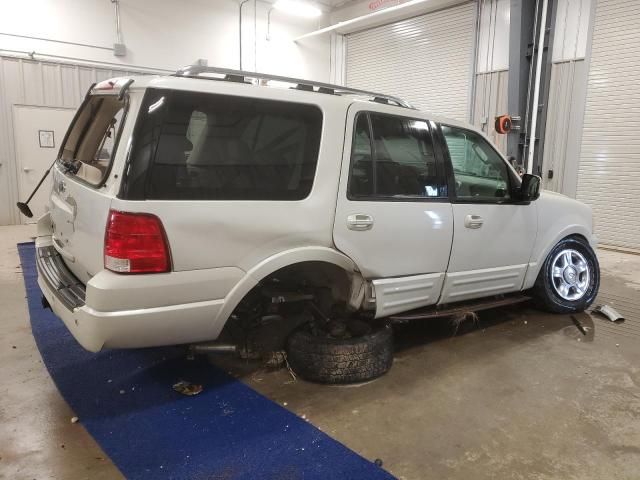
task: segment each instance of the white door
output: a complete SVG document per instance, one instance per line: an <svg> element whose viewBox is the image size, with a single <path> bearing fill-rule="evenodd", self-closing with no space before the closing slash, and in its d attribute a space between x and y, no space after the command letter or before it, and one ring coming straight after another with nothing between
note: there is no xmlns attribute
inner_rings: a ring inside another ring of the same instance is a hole
<svg viewBox="0 0 640 480"><path fill-rule="evenodd" d="M70 109L14 105L13 110L14 134L16 150L16 163L18 182L18 189L20 202L26 200L57 156L60 145L75 113L75 109ZM31 220L21 215L23 223L34 223L44 213L51 190L51 176L41 186L29 205L34 215Z"/></svg>
<svg viewBox="0 0 640 480"><path fill-rule="evenodd" d="M470 83L473 71L473 61L476 1L463 4L347 35L346 40L346 85L402 97L424 111L466 121L469 116L469 101Z"/></svg>
<svg viewBox="0 0 640 480"><path fill-rule="evenodd" d="M454 182L454 201L453 205L454 231L451 255L440 303L449 303L517 291L522 288L537 230L537 216L535 203L519 204L512 201L510 190L517 181L514 173L490 143L481 134L460 128L442 125L442 131L452 164Z"/></svg>
<svg viewBox="0 0 640 480"><path fill-rule="evenodd" d="M640 2L624 0L602 0L597 2L593 30L590 63L578 174L576 198L592 207L596 234L600 244L613 246L640 252L640 204L637 193L640 182L640 102L640 63L637 58L640 53Z"/></svg>
<svg viewBox="0 0 640 480"><path fill-rule="evenodd" d="M384 106L367 106L369 112L359 111L352 107L347 118L347 131L334 228L334 242L337 248L354 260L365 278L373 281L376 298L376 318L436 303L440 294L449 256L453 230L452 208L448 198L443 165L439 156L435 154L432 133L435 124L423 119L386 114ZM410 110L407 115L418 113Z"/></svg>

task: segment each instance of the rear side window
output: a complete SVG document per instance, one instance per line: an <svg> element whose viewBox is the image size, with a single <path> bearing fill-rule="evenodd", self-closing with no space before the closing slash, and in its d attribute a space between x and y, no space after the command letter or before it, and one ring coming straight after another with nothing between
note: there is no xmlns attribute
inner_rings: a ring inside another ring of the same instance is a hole
<svg viewBox="0 0 640 480"><path fill-rule="evenodd" d="M177 91L156 90L147 93L140 123L136 128L135 141L125 188L127 198L186 200L299 200L308 196L312 187L317 163L322 123L322 113L316 106L251 98Z"/></svg>
<svg viewBox="0 0 640 480"><path fill-rule="evenodd" d="M125 101L110 95L108 96L91 96L83 105L69 132L61 153L61 159L67 170L76 171L77 177L92 185L100 185L106 177L111 166L125 108Z"/></svg>
<svg viewBox="0 0 640 480"><path fill-rule="evenodd" d="M350 172L349 197L355 200L371 198L408 199L418 199L446 197L446 186L435 155L429 124L425 120L371 113L360 113L357 118L355 125Z"/></svg>

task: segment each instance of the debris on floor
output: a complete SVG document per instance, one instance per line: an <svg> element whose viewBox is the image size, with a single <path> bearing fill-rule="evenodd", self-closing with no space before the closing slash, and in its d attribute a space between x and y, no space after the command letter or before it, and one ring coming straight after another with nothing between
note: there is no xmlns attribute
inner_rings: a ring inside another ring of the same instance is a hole
<svg viewBox="0 0 640 480"><path fill-rule="evenodd" d="M286 353L283 351L274 351L270 352L265 362L265 366L269 368L276 369L283 367L286 363Z"/></svg>
<svg viewBox="0 0 640 480"><path fill-rule="evenodd" d="M587 335L587 330L579 320L573 315L570 316L570 317L574 324L583 335Z"/></svg>
<svg viewBox="0 0 640 480"><path fill-rule="evenodd" d="M78 422L79 420L80 419L76 416L75 416L71 418L71 423L74 424Z"/></svg>
<svg viewBox="0 0 640 480"><path fill-rule="evenodd" d="M598 313L606 317L611 321L615 323L620 323L624 322L625 318L612 307L608 305L598 305L593 311L594 313Z"/></svg>
<svg viewBox="0 0 640 480"><path fill-rule="evenodd" d="M197 384L193 384L187 381L182 380L173 385L173 388L175 391L184 395L191 396L196 395L202 392L204 386Z"/></svg>

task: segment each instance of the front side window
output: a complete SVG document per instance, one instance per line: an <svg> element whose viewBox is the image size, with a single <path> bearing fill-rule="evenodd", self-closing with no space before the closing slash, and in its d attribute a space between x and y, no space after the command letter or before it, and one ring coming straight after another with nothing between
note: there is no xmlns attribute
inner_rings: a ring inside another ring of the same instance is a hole
<svg viewBox="0 0 640 480"><path fill-rule="evenodd" d="M475 132L455 127L443 125L442 132L446 141L450 156L455 180L455 189L457 198L464 200L493 201L509 200L509 171L507 166L500 156L482 136Z"/></svg>
<svg viewBox="0 0 640 480"><path fill-rule="evenodd" d="M323 114L316 106L251 98L178 91L149 91L143 107L142 120L134 136L137 140L132 152L127 198L186 200L300 200L308 196L313 184L318 156Z"/></svg>
<svg viewBox="0 0 640 480"><path fill-rule="evenodd" d="M353 199L363 199L368 197L398 199L417 199L434 198L446 196L446 188L441 176L434 152L429 124L424 120L370 113L360 113L357 118L355 125L350 172L349 196Z"/></svg>
<svg viewBox="0 0 640 480"><path fill-rule="evenodd" d="M111 96L91 96L83 105L69 133L61 153L61 159L67 170L75 171L77 177L93 185L99 185L105 178L110 168L125 107L124 100Z"/></svg>

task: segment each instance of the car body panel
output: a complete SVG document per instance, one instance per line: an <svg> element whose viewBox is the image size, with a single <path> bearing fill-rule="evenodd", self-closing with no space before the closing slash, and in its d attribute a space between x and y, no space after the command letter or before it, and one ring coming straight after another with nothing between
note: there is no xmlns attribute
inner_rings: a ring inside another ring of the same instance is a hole
<svg viewBox="0 0 640 480"><path fill-rule="evenodd" d="M454 219L454 237L449 264L440 303L446 303L517 291L521 289L527 266L536 239L537 225L536 205L534 201L530 205L457 203L453 205ZM480 228L468 228L465 224L465 218L469 215L475 215L484 220Z"/></svg>
<svg viewBox="0 0 640 480"><path fill-rule="evenodd" d="M578 235L586 239L594 251L597 249L597 238L593 232L593 222L591 208L583 203L564 195L548 191L543 191L535 203L537 209L538 223L538 232L535 244L530 257L528 269L522 289L532 288L540 270L548 254L559 241L571 235Z"/></svg>
<svg viewBox="0 0 640 480"><path fill-rule="evenodd" d="M355 119L359 112L388 113L398 114L397 109L385 105L358 104L351 107L348 114L340 180L340 189L338 193L333 238L337 249L353 259L365 278L374 282L376 300L376 318L405 310L434 304L438 301L444 273L447 269L453 232L452 206L448 198L400 201L392 200L349 200L347 193ZM373 221L372 228L365 230L351 230L347 220L354 215L369 215ZM429 117L421 113L404 109L401 116L429 121Z"/></svg>
<svg viewBox="0 0 640 480"><path fill-rule="evenodd" d="M427 305L431 305L437 302L441 292L445 275L444 273L429 274L377 279L372 281L376 297L376 305L375 318L381 318L398 313L404 312Z"/></svg>

